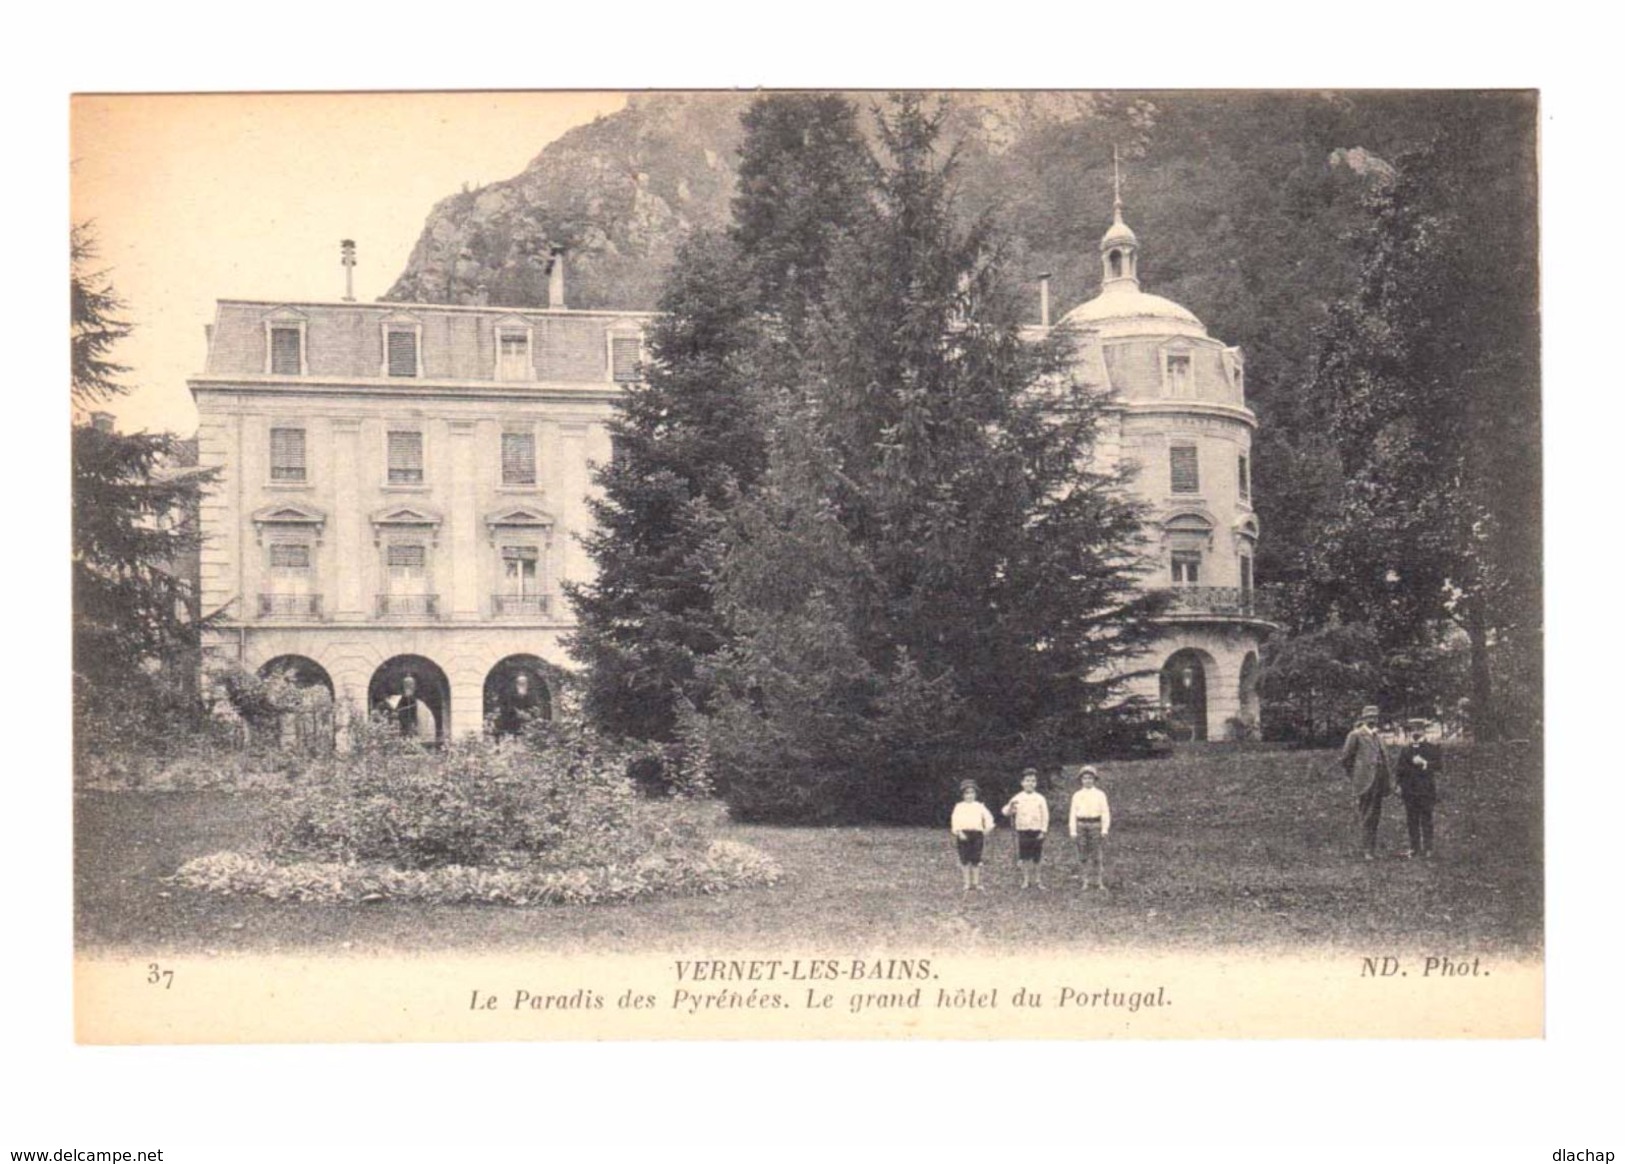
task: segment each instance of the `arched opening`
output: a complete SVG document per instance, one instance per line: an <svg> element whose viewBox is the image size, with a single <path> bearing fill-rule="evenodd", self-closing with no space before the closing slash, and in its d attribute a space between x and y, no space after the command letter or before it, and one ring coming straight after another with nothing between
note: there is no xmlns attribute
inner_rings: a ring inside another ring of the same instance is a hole
<svg viewBox="0 0 1625 1164"><path fill-rule="evenodd" d="M1249 652L1243 660L1240 672L1238 699L1238 717L1245 726L1250 736L1257 738L1260 730L1260 703L1258 686L1259 674L1259 664L1256 652Z"/></svg>
<svg viewBox="0 0 1625 1164"><path fill-rule="evenodd" d="M370 715L387 719L402 733L428 743L445 739L449 731L450 687L444 671L430 659L416 655L399 655L387 660L375 670L368 686L367 704Z"/></svg>
<svg viewBox="0 0 1625 1164"><path fill-rule="evenodd" d="M1121 251L1115 249L1109 252L1109 264L1111 276L1115 278L1121 277L1123 270L1123 259Z"/></svg>
<svg viewBox="0 0 1625 1164"><path fill-rule="evenodd" d="M1160 674L1160 694L1172 738L1183 741L1204 741L1208 739L1207 714L1207 678L1204 653L1187 647L1172 654L1164 664Z"/></svg>
<svg viewBox="0 0 1625 1164"><path fill-rule="evenodd" d="M316 753L331 751L334 741L334 685L328 672L317 662L304 656L290 654L271 658L258 669L258 676L280 687L271 696L277 709L274 731L281 747Z"/></svg>
<svg viewBox="0 0 1625 1164"><path fill-rule="evenodd" d="M484 683L483 703L484 721L488 729L500 737L520 734L529 719L552 719L552 698L546 675L551 667L538 657L528 654L515 654L502 659L490 669Z"/></svg>

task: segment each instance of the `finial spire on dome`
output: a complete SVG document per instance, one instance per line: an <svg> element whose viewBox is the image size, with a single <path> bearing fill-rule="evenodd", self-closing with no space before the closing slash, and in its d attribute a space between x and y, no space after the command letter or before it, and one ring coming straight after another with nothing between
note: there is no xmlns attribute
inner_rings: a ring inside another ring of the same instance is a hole
<svg viewBox="0 0 1625 1164"><path fill-rule="evenodd" d="M1114 221L1121 222L1122 203L1121 194L1121 181L1118 146L1114 142L1113 151L1114 179Z"/></svg>
<svg viewBox="0 0 1625 1164"><path fill-rule="evenodd" d="M1113 145L1113 170L1114 188L1113 221L1100 243L1103 265L1103 290L1117 287L1138 288L1137 267L1137 239L1133 231L1123 222L1122 211L1120 157L1118 147Z"/></svg>

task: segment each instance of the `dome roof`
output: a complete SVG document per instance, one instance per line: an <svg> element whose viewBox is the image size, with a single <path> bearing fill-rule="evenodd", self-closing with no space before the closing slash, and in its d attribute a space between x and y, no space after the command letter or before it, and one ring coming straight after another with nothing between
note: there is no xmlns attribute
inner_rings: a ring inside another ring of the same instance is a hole
<svg viewBox="0 0 1625 1164"><path fill-rule="evenodd" d="M1080 325L1093 326L1106 322L1126 321L1143 321L1177 325L1176 331L1184 332L1193 327L1205 335L1203 325L1190 311L1168 299L1142 291L1127 281L1108 285L1099 295L1075 308L1065 316L1063 322Z"/></svg>

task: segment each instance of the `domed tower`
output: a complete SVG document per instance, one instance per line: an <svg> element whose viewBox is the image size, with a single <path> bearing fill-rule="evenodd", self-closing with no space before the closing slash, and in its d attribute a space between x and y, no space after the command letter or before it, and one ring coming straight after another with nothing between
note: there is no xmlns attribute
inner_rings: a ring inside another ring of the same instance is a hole
<svg viewBox="0 0 1625 1164"><path fill-rule="evenodd" d="M1252 579L1259 528L1252 504L1251 440L1257 421L1246 402L1242 351L1209 336L1203 324L1183 306L1140 289L1138 236L1124 223L1119 183L1112 223L1101 240L1102 289L1063 318L1079 334L1079 372L1086 382L1107 387L1112 401L1098 450L1104 459L1138 466L1132 487L1149 505L1148 548L1159 564L1145 584L1174 589L1175 601L1163 622L1165 635L1145 664L1157 672L1135 692L1160 701L1179 739L1216 741L1256 731L1258 723L1258 649L1273 627Z"/></svg>

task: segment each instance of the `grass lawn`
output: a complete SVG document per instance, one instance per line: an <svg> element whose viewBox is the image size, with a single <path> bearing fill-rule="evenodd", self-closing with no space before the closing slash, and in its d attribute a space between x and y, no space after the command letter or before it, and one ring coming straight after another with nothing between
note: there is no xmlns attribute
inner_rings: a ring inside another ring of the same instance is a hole
<svg viewBox="0 0 1625 1164"><path fill-rule="evenodd" d="M1439 859L1405 861L1404 814L1397 797L1386 804L1379 862L1358 859L1352 805L1331 753L1194 750L1161 760L1099 765L1114 816L1107 861L1108 893L1083 892L1063 825L1049 834L1044 891L1020 891L1012 832L1002 827L990 842L982 894L963 894L945 820L941 829L862 827L802 829L725 825L721 834L753 845L779 860L786 874L778 886L710 897L659 899L624 905L517 908L386 903L323 907L207 894L167 886L162 879L195 855L256 848L271 801L265 793L84 792L76 800L75 932L81 951L150 955L162 952L492 952L537 949L709 954L735 949L878 951L954 948L984 951L1108 947L1165 948L1335 949L1374 952L1537 954L1543 938L1541 783L1538 754L1483 748L1449 753L1436 820ZM1071 787L1051 792L1059 823Z"/></svg>

